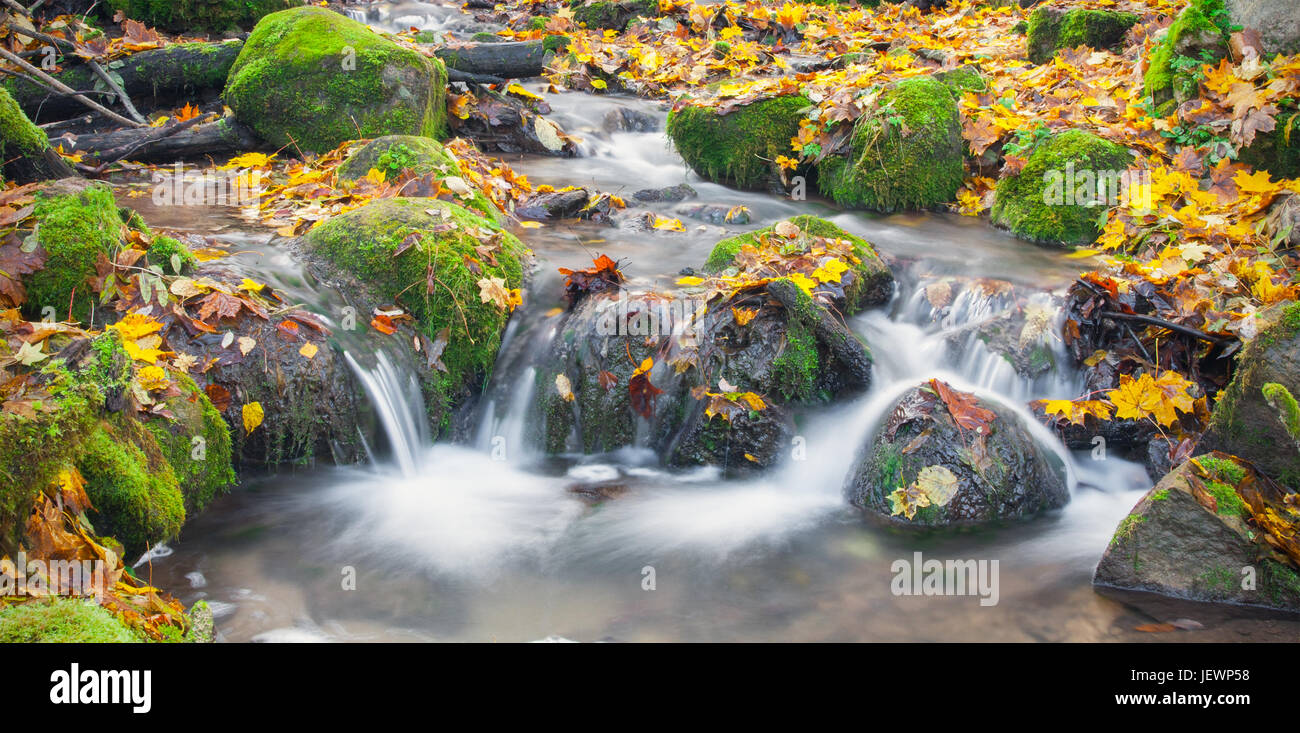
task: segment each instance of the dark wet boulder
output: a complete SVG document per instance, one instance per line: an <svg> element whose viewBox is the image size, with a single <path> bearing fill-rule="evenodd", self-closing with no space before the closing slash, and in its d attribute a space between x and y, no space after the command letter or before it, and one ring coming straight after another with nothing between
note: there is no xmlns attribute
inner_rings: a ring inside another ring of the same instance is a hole
<svg viewBox="0 0 1300 733"><path fill-rule="evenodd" d="M658 116L642 111L626 107L617 107L607 111L602 120L602 127L605 132L659 132L662 128L662 121Z"/></svg>
<svg viewBox="0 0 1300 733"><path fill-rule="evenodd" d="M633 193L632 197L638 201L651 202L680 202L690 198L695 198L698 194L696 190L688 184L683 183L672 186L656 189L642 189Z"/></svg>
<svg viewBox="0 0 1300 733"><path fill-rule="evenodd" d="M1286 558L1270 550L1257 527L1249 526L1252 474L1222 453L1190 459L1164 477L1120 522L1096 570L1092 584L1102 593L1128 592L1119 598L1133 602L1145 593L1196 601L1254 605L1300 612L1300 573Z"/></svg>
<svg viewBox="0 0 1300 733"><path fill-rule="evenodd" d="M1219 450L1251 461L1266 475L1293 489L1300 488L1300 409L1295 395L1300 394L1300 305L1292 304L1273 314L1274 322L1259 332L1237 356L1232 379L1215 404L1209 427L1200 444L1203 449Z"/></svg>
<svg viewBox="0 0 1300 733"><path fill-rule="evenodd" d="M230 71L223 96L236 118L273 144L305 152L325 152L350 139L397 134L437 137L445 133L446 118L445 99L447 76L442 62L401 46L353 20L321 7L302 7L266 15L254 28Z"/></svg>
<svg viewBox="0 0 1300 733"><path fill-rule="evenodd" d="M703 179L747 189L784 190L781 171L775 162L778 156L793 157L790 141L798 133L800 120L812 102L802 95L788 95L764 99L725 109L695 105L686 100L679 101L667 118L667 131L676 149L686 163Z"/></svg>
<svg viewBox="0 0 1300 733"><path fill-rule="evenodd" d="M1066 505L1069 495L1058 459L1048 454L1016 413L1001 405L958 391L935 379L907 391L896 403L860 453L844 489L849 501L886 521L905 526L942 526L975 524L998 519L1024 517Z"/></svg>
<svg viewBox="0 0 1300 733"><path fill-rule="evenodd" d="M996 187L994 203L990 214L992 223L1026 240L1060 246L1089 244L1100 235L1099 214L1109 206L1118 202L1125 192L1124 174L1133 158L1128 149L1082 130L1073 129L1058 133L1038 142L1029 154L1028 161L1018 174L1001 179Z"/></svg>
<svg viewBox="0 0 1300 733"><path fill-rule="evenodd" d="M1129 30L1141 18L1133 13L1054 6L1039 7L1030 17L1027 33L1027 54L1030 61L1039 64L1049 61L1058 50L1084 46L1099 50L1116 48Z"/></svg>
<svg viewBox="0 0 1300 733"><path fill-rule="evenodd" d="M963 178L961 123L957 103L960 94L934 77L917 77L896 83L881 93L873 109L858 119L846 150L825 157L817 166L817 180L820 191L842 205L884 212L932 208L954 200Z"/></svg>
<svg viewBox="0 0 1300 733"><path fill-rule="evenodd" d="M578 217L590 202L590 194L585 188L572 188L570 189L536 193L517 206L514 213L517 218L537 221Z"/></svg>

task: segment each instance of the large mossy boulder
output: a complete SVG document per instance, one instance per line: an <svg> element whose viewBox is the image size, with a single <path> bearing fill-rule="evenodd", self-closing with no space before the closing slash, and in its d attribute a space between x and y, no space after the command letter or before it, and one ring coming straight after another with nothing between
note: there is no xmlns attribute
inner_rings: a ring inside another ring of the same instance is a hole
<svg viewBox="0 0 1300 733"><path fill-rule="evenodd" d="M1048 61L1061 49L1070 49L1083 46L1098 50L1111 49L1119 45L1128 31L1140 18L1137 14L1115 11L1047 6L1036 9L1030 17L1027 30L1027 57L1032 62L1038 64Z"/></svg>
<svg viewBox="0 0 1300 733"><path fill-rule="evenodd" d="M584 27L614 30L622 30L637 18L652 18L658 15L658 0L620 0L613 2L602 0L590 0L579 5L573 9L573 20Z"/></svg>
<svg viewBox="0 0 1300 733"><path fill-rule="evenodd" d="M976 524L999 519L1024 517L1066 505L1070 497L1058 462L1044 450L1018 415L1005 407L955 390L934 379L904 393L861 451L844 487L850 502L891 523L906 526L943 526Z"/></svg>
<svg viewBox="0 0 1300 733"><path fill-rule="evenodd" d="M1164 477L1120 522L1096 570L1093 583L1100 592L1121 591L1140 593L1120 595L1121 600L1137 602L1143 592L1195 601L1243 604L1300 611L1300 571L1276 555L1261 540L1259 530L1246 524L1250 514L1238 488L1247 477L1247 471L1224 455L1203 455L1185 462Z"/></svg>
<svg viewBox="0 0 1300 733"><path fill-rule="evenodd" d="M449 332L440 359L446 370L434 369L425 373L426 400L435 429L447 428L451 410L464 400L492 369L510 310L481 296L480 280L498 278L504 291L521 288L527 250L517 238L463 207L432 198L380 199L321 223L302 239L306 250L378 298L376 305L397 304L414 318L419 333L434 343L445 328Z"/></svg>
<svg viewBox="0 0 1300 733"><path fill-rule="evenodd" d="M66 643L89 644L112 643L138 643L145 640L121 622L116 616L92 600L77 598L51 598L31 601L0 609L0 643Z"/></svg>
<svg viewBox="0 0 1300 733"><path fill-rule="evenodd" d="M129 19L140 21L147 26L189 34L201 31L221 32L252 28L262 17L271 13L305 5L304 0L107 0L106 15L111 16L120 11Z"/></svg>
<svg viewBox="0 0 1300 733"><path fill-rule="evenodd" d="M849 243L857 262L850 263L850 268L841 277L842 305L848 315L864 307L885 304L893 294L893 275L872 244L861 238L847 232L830 222L810 215L800 215L787 220L798 229L794 244L806 252L815 245L818 238L840 239ZM727 238L716 243L702 269L708 273L719 273L736 266L736 257L744 247L757 247L763 239L774 236L775 225Z"/></svg>
<svg viewBox="0 0 1300 733"><path fill-rule="evenodd" d="M1165 116L1171 113L1176 105L1199 95L1197 71L1202 64L1213 63L1227 56L1229 29L1227 14L1222 0L1193 0L1177 17L1156 43L1151 53L1144 76L1144 92L1152 98L1157 114Z"/></svg>
<svg viewBox="0 0 1300 733"><path fill-rule="evenodd" d="M1044 244L1081 245L1093 242L1101 233L1100 219L1108 207L1124 194L1122 175L1132 162L1132 156L1126 148L1081 130L1068 130L1039 141L1033 149L1026 164L1018 174L1001 179L996 188L990 220L997 226L1005 228L1021 238Z"/></svg>
<svg viewBox="0 0 1300 733"><path fill-rule="evenodd" d="M45 132L30 120L7 90L0 88L0 159L3 163L4 179L18 183L26 183L39 180L61 178L73 175L72 169L52 150Z"/></svg>
<svg viewBox="0 0 1300 733"><path fill-rule="evenodd" d="M707 180L748 189L768 188L781 190L780 173L775 161L779 155L791 156L791 141L799 132L799 121L812 102L802 95L790 95L756 101L721 114L715 108L684 104L668 114L667 131L680 155L695 172Z"/></svg>
<svg viewBox="0 0 1300 733"><path fill-rule="evenodd" d="M307 152L325 152L347 140L397 134L437 137L444 132L446 73L441 61L400 46L361 24L324 8L310 7L281 11L264 17L252 32L230 71L223 97L237 118L272 143Z"/></svg>
<svg viewBox="0 0 1300 733"><path fill-rule="evenodd" d="M883 212L932 208L954 200L963 179L961 123L957 105L957 94L947 85L931 77L920 77L901 81L881 93L874 109L861 117L855 124L847 153L829 155L818 164L817 174L820 191L841 205Z"/></svg>
<svg viewBox="0 0 1300 733"><path fill-rule="evenodd" d="M1300 411L1296 396L1300 394L1300 305L1292 304L1277 314L1275 322L1260 331L1237 356L1232 380L1217 399L1209 427L1200 444L1202 448L1219 450L1251 461L1265 474L1293 490L1300 489Z"/></svg>
<svg viewBox="0 0 1300 733"><path fill-rule="evenodd" d="M1300 54L1300 15L1293 0L1224 0L1232 24L1253 29L1259 32L1266 53Z"/></svg>
<svg viewBox="0 0 1300 733"><path fill-rule="evenodd" d="M394 181L406 170L422 177L432 173L457 195L462 196L461 203L467 208L499 224L505 221L502 212L475 187L471 187L460 178L461 172L457 159L436 140L426 137L407 135L390 135L374 139L355 149L336 171L337 179L347 181L362 178L373 169L382 173L387 181Z"/></svg>

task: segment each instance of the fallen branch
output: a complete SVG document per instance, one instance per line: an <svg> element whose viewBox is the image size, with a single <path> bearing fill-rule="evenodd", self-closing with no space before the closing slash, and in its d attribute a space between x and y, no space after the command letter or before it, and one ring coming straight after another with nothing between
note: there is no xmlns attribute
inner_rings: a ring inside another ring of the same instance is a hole
<svg viewBox="0 0 1300 733"><path fill-rule="evenodd" d="M1100 312L1100 316L1117 320L1136 322L1159 327L1208 342L1219 345L1228 343L1236 339L1229 337L1217 336L1198 329L1151 316L1136 314L1129 314L1107 310Z"/></svg>
<svg viewBox="0 0 1300 733"><path fill-rule="evenodd" d="M113 120L129 127L140 127L141 123L124 117L68 87L31 64L6 49L0 47L0 57L13 63L42 81L59 92L69 96L86 106L97 111Z"/></svg>
<svg viewBox="0 0 1300 733"><path fill-rule="evenodd" d="M76 135L66 134L55 141L66 141L65 148L94 155L99 165L82 164L80 169L92 173L102 170L102 166L130 155L135 160L150 162L167 162L260 149L267 145L263 140L244 125L230 118L224 118L211 122L202 123L197 118L165 128L151 128L120 130L111 132Z"/></svg>

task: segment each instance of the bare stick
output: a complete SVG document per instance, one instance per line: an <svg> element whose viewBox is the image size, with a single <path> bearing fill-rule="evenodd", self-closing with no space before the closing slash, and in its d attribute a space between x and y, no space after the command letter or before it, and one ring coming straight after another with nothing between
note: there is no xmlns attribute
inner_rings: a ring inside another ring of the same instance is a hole
<svg viewBox="0 0 1300 733"><path fill-rule="evenodd" d="M71 89L56 79L50 76L4 48L0 47L0 57L11 62L50 85L63 94L69 95L83 104L128 127L142 127L141 123L128 119Z"/></svg>
<svg viewBox="0 0 1300 733"><path fill-rule="evenodd" d="M135 107L125 91L102 67L95 59L82 57L86 64L116 95L132 118L138 123L146 123L145 119ZM17 34L25 36L48 43L57 48L75 53L77 49L75 44L65 39L61 39L41 32L16 26L12 19L0 21L0 26L8 28Z"/></svg>

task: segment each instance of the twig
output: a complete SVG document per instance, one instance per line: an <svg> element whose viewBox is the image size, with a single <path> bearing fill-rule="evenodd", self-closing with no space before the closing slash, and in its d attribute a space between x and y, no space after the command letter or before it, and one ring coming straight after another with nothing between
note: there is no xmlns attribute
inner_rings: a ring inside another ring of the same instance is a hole
<svg viewBox="0 0 1300 733"><path fill-rule="evenodd" d="M1216 336L1196 328L1175 323L1151 316L1136 314L1129 314L1106 310L1101 312L1100 315L1117 320L1131 321L1164 328L1171 331L1196 338L1217 345L1228 343L1234 339L1227 337Z"/></svg>
<svg viewBox="0 0 1300 733"><path fill-rule="evenodd" d="M122 116L115 112L73 90L65 85L4 48L0 47L0 58L4 58L45 82L61 93L72 97L83 104L128 127L142 127L142 124Z"/></svg>
<svg viewBox="0 0 1300 733"><path fill-rule="evenodd" d="M82 57L87 66L114 92L132 118L141 123L147 122L138 111L125 91L102 67L95 59ZM65 39L61 39L35 30L16 26L11 18L0 22L0 26L8 28L17 34L33 38L50 44L65 51L69 51L75 54L78 50L75 44Z"/></svg>

